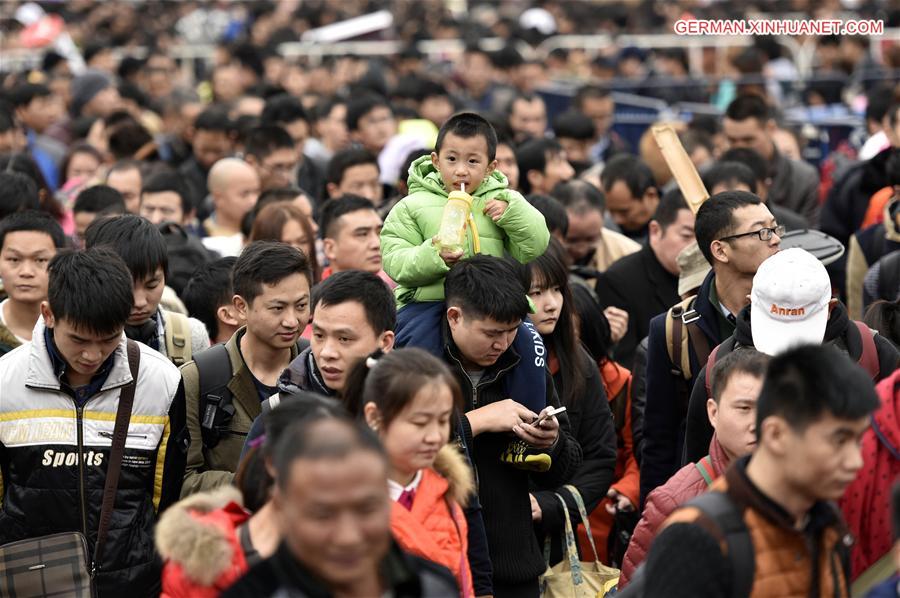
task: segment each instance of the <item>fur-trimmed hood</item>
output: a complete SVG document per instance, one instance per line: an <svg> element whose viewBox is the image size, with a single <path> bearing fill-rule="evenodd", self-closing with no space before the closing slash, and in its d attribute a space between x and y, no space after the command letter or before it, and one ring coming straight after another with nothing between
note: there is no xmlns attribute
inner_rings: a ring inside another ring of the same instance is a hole
<svg viewBox="0 0 900 598"><path fill-rule="evenodd" d="M449 486L447 495L463 508L467 505L469 498L475 487L473 473L470 465L462 455L459 450L454 444L447 444L439 451L432 466L434 470L447 480Z"/></svg>
<svg viewBox="0 0 900 598"><path fill-rule="evenodd" d="M155 534L156 547L163 559L179 566L189 581L202 586L210 586L234 564L237 527L250 517L243 509L240 492L232 486L225 486L209 492L195 494L173 505L163 513L156 527Z"/></svg>

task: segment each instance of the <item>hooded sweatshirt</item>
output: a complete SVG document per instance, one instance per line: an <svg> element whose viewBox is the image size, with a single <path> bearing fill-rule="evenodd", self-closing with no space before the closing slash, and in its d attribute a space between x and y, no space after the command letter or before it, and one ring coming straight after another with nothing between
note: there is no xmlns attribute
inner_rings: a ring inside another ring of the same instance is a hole
<svg viewBox="0 0 900 598"><path fill-rule="evenodd" d="M439 172L432 163L430 156L423 156L411 164L408 182L410 193L391 210L384 223L381 240L384 271L398 284L395 293L400 307L412 302L440 301L444 299L443 281L449 270L431 239L438 234L448 195ZM495 170L471 193L473 200L471 212L475 227L468 226L464 258L476 255L476 244L481 253L499 257L509 254L521 263L527 263L543 254L549 242L550 235L542 214L525 200L521 194L508 188L508 181L500 171ZM483 212L487 202L495 199L507 202L508 206L496 223Z"/></svg>

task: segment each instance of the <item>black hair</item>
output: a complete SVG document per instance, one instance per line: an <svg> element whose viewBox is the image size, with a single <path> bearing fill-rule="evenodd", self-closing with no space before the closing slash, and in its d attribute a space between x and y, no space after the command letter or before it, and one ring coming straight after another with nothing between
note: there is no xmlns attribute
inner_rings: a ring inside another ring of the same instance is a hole
<svg viewBox="0 0 900 598"><path fill-rule="evenodd" d="M362 305L367 321L377 336L387 331L394 331L396 327L396 302L390 288L376 275L368 272L356 270L348 270L333 274L314 287L312 295L312 313L320 306L333 306L352 301Z"/></svg>
<svg viewBox="0 0 900 598"><path fill-rule="evenodd" d="M672 224L677 220L679 211L690 209L684 198L682 192L677 187L665 192L659 202L657 208L652 219L658 223L663 232Z"/></svg>
<svg viewBox="0 0 900 598"><path fill-rule="evenodd" d="M705 148L709 154L713 155L715 150L715 146L711 135L706 131L699 128L689 128L677 135L689 156L693 154L698 148Z"/></svg>
<svg viewBox="0 0 900 598"><path fill-rule="evenodd" d="M591 184L585 181L577 180L572 180L557 184L551 192L551 196L558 200L566 209L578 213L582 213L589 210L595 210L601 212L605 212L605 198L601 191Z"/></svg>
<svg viewBox="0 0 900 598"><path fill-rule="evenodd" d="M757 410L757 440L761 438L763 423L768 417L777 416L784 418L794 431L802 433L808 425L827 413L839 419L852 420L862 419L874 412L880 405L871 377L862 367L831 346L807 345L786 351L771 359L759 398Z"/></svg>
<svg viewBox="0 0 900 598"><path fill-rule="evenodd" d="M322 238L334 238L338 232L335 228L340 218L347 214L362 210L368 210L375 211L374 204L369 200L360 196L349 194L326 201L321 210L320 219L320 229Z"/></svg>
<svg viewBox="0 0 900 598"><path fill-rule="evenodd" d="M447 307L455 306L461 309L466 317L473 319L481 319L490 318L498 322L507 323L525 319L530 311L520 265L506 259L479 254L455 264L448 273L445 279L444 287Z"/></svg>
<svg viewBox="0 0 900 598"><path fill-rule="evenodd" d="M358 452L367 452L376 455L387 467L387 457L379 439L368 427L347 417L333 417L318 419L304 419L290 425L281 438L273 452L273 463L276 474L276 483L280 489L286 489L289 485L294 462L301 459L310 460L321 460L325 459L338 461ZM326 425L327 429L321 430Z"/></svg>
<svg viewBox="0 0 900 598"><path fill-rule="evenodd" d="M871 304L867 310L864 317L864 322L871 328L877 331L883 337L891 341L896 347L900 348L900 300L888 301L882 299Z"/></svg>
<svg viewBox="0 0 900 598"><path fill-rule="evenodd" d="M107 172L107 180L111 174L115 172L126 172L132 170L138 170L143 179L144 174L143 163L137 160L131 159L122 159L112 165Z"/></svg>
<svg viewBox="0 0 900 598"><path fill-rule="evenodd" d="M276 151L283 149L294 149L295 145L293 140L287 131L282 127L271 125L264 125L250 129L243 139L245 155L252 156L261 161Z"/></svg>
<svg viewBox="0 0 900 598"><path fill-rule="evenodd" d="M33 83L25 82L14 87L10 92L8 96L14 107L17 108L29 105L35 98L44 97L48 97L53 94L47 85L39 83Z"/></svg>
<svg viewBox="0 0 900 598"><path fill-rule="evenodd" d="M733 213L736 210L746 206L758 205L762 203L759 197L754 194L743 191L726 191L714 195L701 205L697 213L695 223L695 234L700 250L710 265L714 265L715 261L712 255L711 243L731 234L734 226Z"/></svg>
<svg viewBox="0 0 900 598"><path fill-rule="evenodd" d="M728 383L736 373L743 373L763 380L770 360L769 356L752 348L741 348L733 351L716 361L711 373L711 397L718 405L722 394Z"/></svg>
<svg viewBox="0 0 900 598"><path fill-rule="evenodd" d="M0 172L0 219L4 219L11 214L26 209L36 210L40 208L39 189L33 178L21 173L12 171Z"/></svg>
<svg viewBox="0 0 900 598"><path fill-rule="evenodd" d="M544 103L543 97L535 93L516 93L508 103L506 106L506 113L508 117L513 114L515 104L520 101L531 104L532 101L538 100Z"/></svg>
<svg viewBox="0 0 900 598"><path fill-rule="evenodd" d="M750 167L743 163L735 161L722 161L720 160L712 165L706 172L703 177L703 181L707 190L711 190L721 185L725 185L729 190L733 190L736 185L745 185L750 191L755 193L759 191L758 187L760 183L756 175Z"/></svg>
<svg viewBox="0 0 900 598"><path fill-rule="evenodd" d="M45 212L36 210L24 210L11 214L0 221L0 248L2 248L7 234L18 232L38 232L47 234L52 240L54 245L58 250L66 247L66 237L61 227L52 216Z"/></svg>
<svg viewBox="0 0 900 598"><path fill-rule="evenodd" d="M576 324L577 319L570 286L566 255L566 251L558 240L552 237L545 252L527 265L531 287L543 291L557 286L562 296L562 304L555 329L550 335L544 337L544 341L557 358L563 386L559 390L563 404L572 405L582 397L588 373L585 369Z"/></svg>
<svg viewBox="0 0 900 598"><path fill-rule="evenodd" d="M375 109L381 107L385 107L393 112L390 104L386 98L374 92L363 92L348 98L347 105L346 123L349 131L354 131L358 130L360 120Z"/></svg>
<svg viewBox="0 0 900 598"><path fill-rule="evenodd" d="M172 192L178 195L181 203L181 208L185 215L190 214L194 209L191 193L184 181L184 176L169 168L166 168L156 172L143 181L141 192L141 199L145 194L152 193Z"/></svg>
<svg viewBox="0 0 900 598"><path fill-rule="evenodd" d="M557 231L561 233L564 238L567 234L569 225L568 215L564 206L556 199L550 196L538 194L533 194L526 197L527 201L543 215L548 229L551 234Z"/></svg>
<svg viewBox="0 0 900 598"><path fill-rule="evenodd" d="M88 143L76 143L66 153L60 165L59 171L60 181L60 187L64 186L68 179L67 171L72 160L77 154L87 154L91 156L97 161L99 166L103 164L103 157L99 150Z"/></svg>
<svg viewBox="0 0 900 598"><path fill-rule="evenodd" d="M577 110L583 112L585 101L589 99L605 99L611 96L609 89L598 85L591 84L580 87L577 91L573 100L573 107Z"/></svg>
<svg viewBox="0 0 900 598"><path fill-rule="evenodd" d="M555 133L557 138L568 138L585 141L592 140L596 134L596 127L592 119L579 112L570 110L562 113L553 120L552 128Z"/></svg>
<svg viewBox="0 0 900 598"><path fill-rule="evenodd" d="M144 126L136 121L125 120L112 127L107 127L109 152L117 160L139 158L143 159L157 156L156 149L148 150L154 142L153 138Z"/></svg>
<svg viewBox="0 0 900 598"><path fill-rule="evenodd" d="M135 214L126 214L118 216L105 217L94 220L85 232L85 246L89 248L97 246L107 246L120 256L130 270L134 281L141 281L154 274L159 267L167 274L168 260L167 246L160 230L147 220Z"/></svg>
<svg viewBox="0 0 900 598"><path fill-rule="evenodd" d="M349 148L335 153L329 161L326 170L326 183L331 183L339 186L347 169L355 166L371 164L380 169L378 165L378 158L373 154L367 150L359 148Z"/></svg>
<svg viewBox="0 0 900 598"><path fill-rule="evenodd" d="M408 184L409 170L413 162L421 157L430 155L431 150L420 148L411 151L407 154L401 166L398 176L398 182L401 181L405 184Z"/></svg>
<svg viewBox="0 0 900 598"><path fill-rule="evenodd" d="M283 402L263 415L265 434L260 441L252 446L243 457L235 473L234 483L241 491L244 507L252 513L257 512L269 501L274 481L267 467L267 461L273 458L275 449L287 430L299 421L317 421L329 418L346 416L333 400L306 391L298 391L291 394L291 400Z"/></svg>
<svg viewBox="0 0 900 598"><path fill-rule="evenodd" d="M577 313L577 319L579 330L579 338L593 358L598 364L608 359L612 345L610 326L602 308L588 287L583 284L574 284L571 288L574 309Z"/></svg>
<svg viewBox="0 0 900 598"><path fill-rule="evenodd" d="M865 111L865 119L875 121L879 126L887 113L893 99L893 91L891 87L883 85L879 85L870 90L867 94L867 103Z"/></svg>
<svg viewBox="0 0 900 598"><path fill-rule="evenodd" d="M60 252L49 263L48 302L56 320L66 320L76 328L98 335L108 335L121 331L129 317L133 304L133 292L132 279L127 267L120 257L106 247L97 247L81 251Z"/></svg>
<svg viewBox="0 0 900 598"><path fill-rule="evenodd" d="M445 85L430 79L423 79L418 87L416 97L417 101L421 102L433 97L445 97L452 102L452 99Z"/></svg>
<svg viewBox="0 0 900 598"><path fill-rule="evenodd" d="M891 148L888 158L885 164L886 183L891 186L900 185L900 153L897 149Z"/></svg>
<svg viewBox="0 0 900 598"><path fill-rule="evenodd" d="M609 192L616 182L620 181L624 182L633 198L639 201L650 188L657 188L652 172L647 164L637 156L626 154L621 154L613 157L606 164L601 174L601 183L605 192Z"/></svg>
<svg viewBox="0 0 900 598"><path fill-rule="evenodd" d="M409 347L387 352L377 351L367 359L362 359L353 365L348 375L342 394L343 405L352 416L360 419L364 418L364 406L372 401L378 409L381 420L379 424L382 429L387 429L395 418L411 403L421 389L436 382L442 382L450 389L453 400L453 407L461 410L465 408L460 386L446 364L440 359L421 349Z"/></svg>
<svg viewBox="0 0 900 598"><path fill-rule="evenodd" d="M284 243L273 241L254 241L246 246L238 257L233 270L233 282L234 294L242 297L250 305L256 297L263 293L263 285L273 285L294 274L303 274L311 288L313 283L309 260L302 251Z"/></svg>
<svg viewBox="0 0 900 598"><path fill-rule="evenodd" d="M5 102L0 101L0 133L5 133L17 127L18 126L16 122L12 111L8 104Z"/></svg>
<svg viewBox="0 0 900 598"><path fill-rule="evenodd" d="M320 99L313 111L312 120L317 121L327 118L336 107L342 105L346 105L346 99L340 96L333 96Z"/></svg>
<svg viewBox="0 0 900 598"><path fill-rule="evenodd" d="M124 214L126 210L125 203L122 194L115 189L106 185L95 185L80 192L77 197L72 209L73 213L91 213L95 214L104 213L111 213Z"/></svg>
<svg viewBox="0 0 900 598"><path fill-rule="evenodd" d="M738 162L751 169L757 182L756 187L763 183L769 178L767 162L760 153L751 148L743 147L738 148L732 148L723 153L719 158L719 162Z"/></svg>
<svg viewBox="0 0 900 598"><path fill-rule="evenodd" d="M216 314L219 307L230 304L234 293L232 279L232 273L237 257L230 256L215 260L211 263L202 265L196 269L185 286L180 296L190 316L202 322L206 327L210 338L215 338L219 335L218 318Z"/></svg>
<svg viewBox="0 0 900 598"><path fill-rule="evenodd" d="M520 191L526 195L532 192L531 184L528 180L528 172L533 171L544 172L548 163L553 156L562 152L562 147L556 139L550 138L535 138L526 141L516 148L515 154L520 173L519 182Z"/></svg>
<svg viewBox="0 0 900 598"><path fill-rule="evenodd" d="M435 145L435 152L440 153L447 134L451 133L456 136L467 139L479 136L485 138L488 162L492 162L496 157L497 135L491 124L483 117L472 112L463 112L451 116L440 128Z"/></svg>
<svg viewBox="0 0 900 598"><path fill-rule="evenodd" d="M725 113L725 117L735 121L742 121L753 118L759 122L760 126L764 126L771 117L771 111L765 100L759 95L751 93L737 96L728 106Z"/></svg>
<svg viewBox="0 0 900 598"><path fill-rule="evenodd" d="M210 106L201 112L196 118L193 124L193 129L198 130L220 132L228 134L233 130L233 124L226 109L220 106Z"/></svg>
<svg viewBox="0 0 900 598"><path fill-rule="evenodd" d="M262 123L266 125L282 125L291 123L301 120L308 123L310 119L300 100L290 94L284 93L272 97L267 100L261 116Z"/></svg>

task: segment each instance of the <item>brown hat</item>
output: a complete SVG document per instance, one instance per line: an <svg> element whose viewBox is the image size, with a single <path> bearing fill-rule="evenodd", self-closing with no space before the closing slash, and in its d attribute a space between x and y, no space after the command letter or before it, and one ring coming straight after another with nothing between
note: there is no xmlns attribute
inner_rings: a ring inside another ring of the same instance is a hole
<svg viewBox="0 0 900 598"><path fill-rule="evenodd" d="M699 248L698 244L696 241L683 249L676 258L680 271L678 286L678 294L682 297L689 294L701 286L704 280L711 269L710 265L706 260Z"/></svg>

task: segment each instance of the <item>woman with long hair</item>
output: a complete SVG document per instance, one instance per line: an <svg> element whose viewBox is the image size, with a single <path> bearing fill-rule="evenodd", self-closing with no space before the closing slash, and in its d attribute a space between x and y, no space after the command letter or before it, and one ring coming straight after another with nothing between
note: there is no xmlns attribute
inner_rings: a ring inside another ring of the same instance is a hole
<svg viewBox="0 0 900 598"><path fill-rule="evenodd" d="M599 372L592 357L579 341L564 249L557 240L552 238L545 254L528 264L529 282L529 296L536 308L531 320L544 341L548 357L548 363L561 403L567 410L571 433L582 447L583 462L570 482L579 492L589 512L593 510L607 494L613 479L616 456L616 445L613 421ZM563 496L575 527L580 521L577 504L567 490L557 489L532 492L532 515L540 541L545 537L551 538L551 565L563 559L562 535L565 528L564 511L555 494Z"/></svg>

